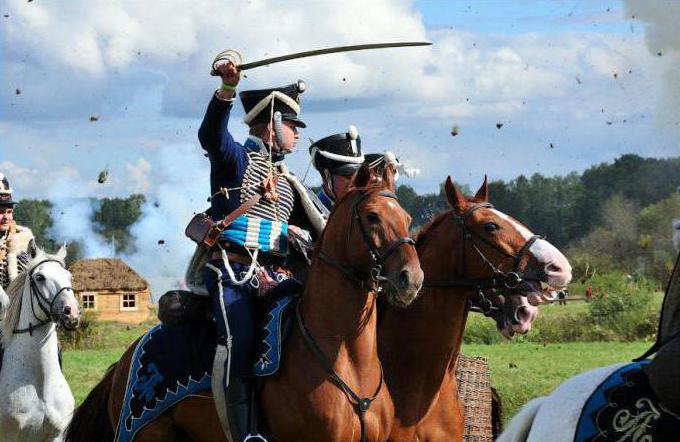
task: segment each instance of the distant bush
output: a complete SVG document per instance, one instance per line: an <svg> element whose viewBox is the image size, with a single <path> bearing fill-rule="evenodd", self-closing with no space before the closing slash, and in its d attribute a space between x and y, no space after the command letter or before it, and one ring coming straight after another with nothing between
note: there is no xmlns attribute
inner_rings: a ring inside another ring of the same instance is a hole
<svg viewBox="0 0 680 442"><path fill-rule="evenodd" d="M96 314L86 310L81 316L78 329L72 330L59 329L59 340L63 348L71 350L79 350L93 347L97 332L97 323Z"/></svg>

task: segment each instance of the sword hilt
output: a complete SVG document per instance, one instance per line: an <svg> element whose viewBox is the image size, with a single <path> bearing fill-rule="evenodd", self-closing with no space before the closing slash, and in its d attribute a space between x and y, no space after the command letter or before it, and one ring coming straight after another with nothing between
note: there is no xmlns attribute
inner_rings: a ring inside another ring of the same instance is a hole
<svg viewBox="0 0 680 442"><path fill-rule="evenodd" d="M242 64L242 58L241 54L237 51L232 49L226 49L215 56L212 65L210 73L211 76L221 76L217 69L218 63L223 62L230 62L234 63L237 67Z"/></svg>

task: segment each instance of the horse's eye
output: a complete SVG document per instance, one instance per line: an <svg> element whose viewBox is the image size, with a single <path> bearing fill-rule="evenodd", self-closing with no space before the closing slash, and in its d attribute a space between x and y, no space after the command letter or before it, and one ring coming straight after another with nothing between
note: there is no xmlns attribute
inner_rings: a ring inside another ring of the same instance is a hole
<svg viewBox="0 0 680 442"><path fill-rule="evenodd" d="M46 280L45 276L41 274L37 274L35 277L35 280L39 282L42 282Z"/></svg>
<svg viewBox="0 0 680 442"><path fill-rule="evenodd" d="M377 223L380 221L379 217L376 213L372 212L369 212L367 215L367 219L369 223Z"/></svg>
<svg viewBox="0 0 680 442"><path fill-rule="evenodd" d="M484 225L484 228L487 232L492 233L500 229L500 226L497 224L493 222L489 222Z"/></svg>

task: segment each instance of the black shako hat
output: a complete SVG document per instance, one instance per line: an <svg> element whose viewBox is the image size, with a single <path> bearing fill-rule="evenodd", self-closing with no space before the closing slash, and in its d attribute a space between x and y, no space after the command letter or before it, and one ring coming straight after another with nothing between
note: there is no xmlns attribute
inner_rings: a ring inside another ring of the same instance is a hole
<svg viewBox="0 0 680 442"><path fill-rule="evenodd" d="M0 206L14 206L16 203L16 201L13 201L12 196L13 191L10 185L8 179L3 175L5 174L0 173Z"/></svg>
<svg viewBox="0 0 680 442"><path fill-rule="evenodd" d="M250 126L257 124L266 124L270 122L275 112L281 112L282 120L292 122L295 126L305 128L306 125L298 116L300 112L300 94L304 92L306 88L305 84L301 79L297 82L283 87L277 88L243 91L239 93L239 96L244 108L246 114L243 121ZM273 101L273 111L272 108L272 99Z"/></svg>
<svg viewBox="0 0 680 442"><path fill-rule="evenodd" d="M316 141L310 147L310 153L314 167L323 174L326 171L333 175L352 175L360 168L364 161L364 157L361 150L361 140L356 127L352 125L349 128L348 132L331 135Z"/></svg>

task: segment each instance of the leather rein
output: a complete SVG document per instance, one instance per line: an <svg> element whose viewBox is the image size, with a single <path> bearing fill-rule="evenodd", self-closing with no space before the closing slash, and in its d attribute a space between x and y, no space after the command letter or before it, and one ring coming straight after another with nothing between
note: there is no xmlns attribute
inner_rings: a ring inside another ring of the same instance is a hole
<svg viewBox="0 0 680 442"><path fill-rule="evenodd" d="M15 328L12 334L21 334L28 333L32 336L34 330L58 320L55 316L52 310L55 303L64 293L67 289L73 291L73 287L67 286L61 288L56 294L51 301L46 301L33 277L34 272L43 264L49 262L54 262L59 263L62 268L65 268L61 261L54 259L45 259L32 268L27 276L30 282L30 292L31 310L34 318L39 321L35 325L29 321L29 326L25 328ZM40 310L47 318L40 320L35 310L36 303ZM19 313L21 311L23 300L23 294L19 306Z"/></svg>
<svg viewBox="0 0 680 442"><path fill-rule="evenodd" d="M319 258L339 271L346 278L353 282L361 289L375 291L378 295L382 290L382 284L389 279L383 275L383 266L386 260L403 244L415 245L415 241L409 237L401 237L384 248L382 253L373 243L359 214L359 205L373 193L365 192L353 203L350 230L356 220L365 243L368 249L372 264L367 277L365 272L358 271L351 266L345 266L336 259L319 251ZM366 442L365 414L382 389L384 382L384 375L382 365L378 360L380 371L380 381L372 397L362 397L353 390L340 376L333 368L331 361L326 357L304 322L300 308L301 302L297 303L295 311L298 327L303 338L309 349L325 370L332 383L344 393L352 405L358 415L360 424L360 442ZM378 196L399 200L393 192L381 191ZM375 307L375 297L374 299L372 309Z"/></svg>
<svg viewBox="0 0 680 442"><path fill-rule="evenodd" d="M536 276L525 272L521 268L522 262L529 252L530 247L539 239L543 239L542 235L534 235L528 239L516 255L512 255L471 229L467 223L468 218L477 210L483 208L494 208L493 204L486 202L473 204L461 216L453 211L453 216L462 231L462 240L460 248L461 262L463 266L463 274L467 273L465 269L465 249L466 243L470 243L471 247L492 272L492 276L485 278L475 278L463 277L440 281L427 281L423 284L423 288L469 288L477 290L477 299L470 299L469 304L470 311L478 312L488 316L500 309L493 305L493 299L502 294L503 290L516 290L522 282ZM478 247L474 240L479 240L508 258L513 259L513 267L511 271L505 273L496 267Z"/></svg>

